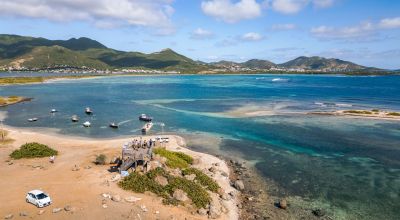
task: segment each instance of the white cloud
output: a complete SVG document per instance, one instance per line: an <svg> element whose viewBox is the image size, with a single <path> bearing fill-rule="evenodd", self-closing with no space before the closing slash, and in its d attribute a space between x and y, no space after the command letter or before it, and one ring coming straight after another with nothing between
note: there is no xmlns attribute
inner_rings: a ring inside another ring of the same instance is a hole
<svg viewBox="0 0 400 220"><path fill-rule="evenodd" d="M276 24L272 26L272 30L291 30L296 29L296 25L294 24Z"/></svg>
<svg viewBox="0 0 400 220"><path fill-rule="evenodd" d="M258 17L261 15L261 8L260 4L255 1L257 0L241 0L235 3L230 0L209 0L201 2L201 7L203 11L206 15L212 16L229 23L234 23L246 19L250 19Z"/></svg>
<svg viewBox="0 0 400 220"><path fill-rule="evenodd" d="M400 17L396 17L394 18L390 18L382 19L379 24L379 27L387 29L400 28Z"/></svg>
<svg viewBox="0 0 400 220"><path fill-rule="evenodd" d="M253 32L248 32L250 33L247 33L241 36L242 41L243 40L250 41L259 41L263 39L263 36L261 34Z"/></svg>
<svg viewBox="0 0 400 220"><path fill-rule="evenodd" d="M293 14L297 13L303 9L308 5L312 5L316 8L327 8L333 5L335 1L336 0L265 0L264 5L265 5L269 8L273 8L272 9L281 13L288 14Z"/></svg>
<svg viewBox="0 0 400 220"><path fill-rule="evenodd" d="M209 39L213 37L214 37L214 35L211 31L200 28L198 28L191 33L191 38L194 39Z"/></svg>
<svg viewBox="0 0 400 220"><path fill-rule="evenodd" d="M0 3L0 14L5 15L18 17L37 18L60 22L80 20L92 22L99 27L104 27L108 28L113 26L126 25L163 28L171 28L172 25L170 19L174 11L171 5L173 0L155 0L151 1L145 0L2 0Z"/></svg>
<svg viewBox="0 0 400 220"><path fill-rule="evenodd" d="M310 32L317 38L326 39L347 39L345 40L358 39L367 40L367 38L378 34L378 31L385 29L395 29L400 28L400 16L395 18L387 18L383 19L376 23L370 22L365 22L358 25L345 27L332 27L323 25L321 26L312 28Z"/></svg>

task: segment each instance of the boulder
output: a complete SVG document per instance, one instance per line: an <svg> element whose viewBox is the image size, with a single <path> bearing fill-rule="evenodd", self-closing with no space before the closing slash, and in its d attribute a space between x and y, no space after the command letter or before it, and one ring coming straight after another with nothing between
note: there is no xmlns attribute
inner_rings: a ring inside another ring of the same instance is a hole
<svg viewBox="0 0 400 220"><path fill-rule="evenodd" d="M106 193L104 193L103 192L102 197L105 198L111 199L111 195Z"/></svg>
<svg viewBox="0 0 400 220"><path fill-rule="evenodd" d="M196 175L194 174L189 174L191 175L186 175L184 176L187 180L192 181L196 178Z"/></svg>
<svg viewBox="0 0 400 220"><path fill-rule="evenodd" d="M121 179L121 175L119 174L117 174L113 176L110 180L110 181L115 182L120 180Z"/></svg>
<svg viewBox="0 0 400 220"><path fill-rule="evenodd" d="M58 213L58 212L62 211L62 208L53 208L52 212L54 213Z"/></svg>
<svg viewBox="0 0 400 220"><path fill-rule="evenodd" d="M112 201L116 202L120 202L121 200L121 199L120 195L116 194L112 196L111 199Z"/></svg>
<svg viewBox="0 0 400 220"><path fill-rule="evenodd" d="M279 208L284 209L286 209L288 206L287 201L285 199L281 199L278 204L279 206Z"/></svg>
<svg viewBox="0 0 400 220"><path fill-rule="evenodd" d="M28 216L28 213L25 211L23 211L19 213L19 216L24 217Z"/></svg>
<svg viewBox="0 0 400 220"><path fill-rule="evenodd" d="M12 219L14 217L13 214L9 214L5 216L4 219Z"/></svg>
<svg viewBox="0 0 400 220"><path fill-rule="evenodd" d="M325 213L323 210L319 209L314 209L313 211L312 209L312 214L318 217L322 217L326 214Z"/></svg>
<svg viewBox="0 0 400 220"><path fill-rule="evenodd" d="M236 189L241 191L244 190L244 184L242 180L237 180L234 182L234 186Z"/></svg>
<svg viewBox="0 0 400 220"><path fill-rule="evenodd" d="M103 209L108 208L107 204L102 204L102 207L105 208Z"/></svg>
<svg viewBox="0 0 400 220"><path fill-rule="evenodd" d="M224 200L230 200L231 198L231 196L229 194L225 193L221 195L221 198Z"/></svg>
<svg viewBox="0 0 400 220"><path fill-rule="evenodd" d="M72 211L73 208L69 205L66 205L64 208L64 210L68 212L71 211Z"/></svg>
<svg viewBox="0 0 400 220"><path fill-rule="evenodd" d="M222 171L221 174L222 176L227 177L229 176L226 172Z"/></svg>
<svg viewBox="0 0 400 220"><path fill-rule="evenodd" d="M141 205L141 208L143 212L148 212L148 210L145 205Z"/></svg>
<svg viewBox="0 0 400 220"><path fill-rule="evenodd" d="M217 171L217 170L214 166L208 169L211 173L216 173Z"/></svg>
<svg viewBox="0 0 400 220"><path fill-rule="evenodd" d="M188 200L188 196L187 195L184 191L180 189L176 189L173 194L173 198L179 201L180 201L184 202Z"/></svg>
<svg viewBox="0 0 400 220"><path fill-rule="evenodd" d="M44 214L46 210L42 209L43 210L39 210L38 215L40 215Z"/></svg>
<svg viewBox="0 0 400 220"><path fill-rule="evenodd" d="M207 210L203 208L202 208L197 211L199 215L203 216L207 215Z"/></svg>
<svg viewBox="0 0 400 220"><path fill-rule="evenodd" d="M155 177L155 181L162 186L164 186L168 185L168 181L166 177L159 175Z"/></svg>
<svg viewBox="0 0 400 220"><path fill-rule="evenodd" d="M126 197L125 200L125 201L129 203L133 203L141 200L142 199L137 197L131 196L130 197Z"/></svg>
<svg viewBox="0 0 400 220"><path fill-rule="evenodd" d="M221 209L221 205L219 203L212 201L214 202L211 202L209 209L209 216L211 219L215 219L219 218L222 213Z"/></svg>

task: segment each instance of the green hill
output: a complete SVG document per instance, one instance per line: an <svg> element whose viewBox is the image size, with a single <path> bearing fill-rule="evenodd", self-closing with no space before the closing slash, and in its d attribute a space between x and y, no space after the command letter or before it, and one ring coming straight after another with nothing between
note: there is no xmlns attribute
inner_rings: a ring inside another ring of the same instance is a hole
<svg viewBox="0 0 400 220"><path fill-rule="evenodd" d="M344 70L350 70L354 71L367 69L368 68L351 62L345 61L338 59L332 59L334 58L329 59L317 56L309 57L302 56L295 59L279 65L280 67L291 68L299 68L311 70L331 69Z"/></svg>

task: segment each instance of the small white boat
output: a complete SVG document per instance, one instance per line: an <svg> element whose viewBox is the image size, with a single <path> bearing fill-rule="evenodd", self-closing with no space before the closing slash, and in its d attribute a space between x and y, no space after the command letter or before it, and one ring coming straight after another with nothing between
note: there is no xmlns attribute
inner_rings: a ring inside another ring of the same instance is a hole
<svg viewBox="0 0 400 220"><path fill-rule="evenodd" d="M27 120L30 122L34 122L38 120L38 118L31 118Z"/></svg>
<svg viewBox="0 0 400 220"><path fill-rule="evenodd" d="M118 128L119 126L117 123L113 122L114 123L111 123L110 122L109 127L114 128Z"/></svg>
<svg viewBox="0 0 400 220"><path fill-rule="evenodd" d="M85 113L89 115L90 115L94 112L88 107L85 108Z"/></svg>
<svg viewBox="0 0 400 220"><path fill-rule="evenodd" d="M79 117L77 115L73 115L71 118L71 121L74 122L78 122L79 121Z"/></svg>
<svg viewBox="0 0 400 220"><path fill-rule="evenodd" d="M50 113L55 113L59 111L55 109L51 109Z"/></svg>
<svg viewBox="0 0 400 220"><path fill-rule="evenodd" d="M139 117L139 119L140 121L151 122L153 118L148 116L145 114L141 114Z"/></svg>
<svg viewBox="0 0 400 220"><path fill-rule="evenodd" d="M88 121L87 121L83 123L83 126L86 127L90 127L91 125L92 124Z"/></svg>

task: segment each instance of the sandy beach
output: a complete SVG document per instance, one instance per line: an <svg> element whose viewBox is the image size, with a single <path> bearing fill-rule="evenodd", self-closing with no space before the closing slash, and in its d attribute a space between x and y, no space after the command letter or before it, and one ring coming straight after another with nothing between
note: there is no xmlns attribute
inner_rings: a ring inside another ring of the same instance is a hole
<svg viewBox="0 0 400 220"><path fill-rule="evenodd" d="M207 216L202 216L196 213L196 210L190 207L163 205L161 198L149 193L141 194L122 190L112 179L115 174L107 171L110 165L97 166L92 163L97 155L101 153L106 155L109 160L115 156L120 156L122 145L133 138L105 139L98 139L78 138L16 128L4 127L8 132L8 138L15 140L0 146L0 172L3 176L0 180L0 196L3 202L0 203L0 214L2 218L12 213L14 219L20 218L21 213L26 214L33 219L170 219L207 219ZM214 156L193 151L185 148L186 144L184 139L178 136L168 135L170 142L165 146L170 151L181 151L200 161L195 167L205 171L214 165L218 163L217 172L210 174L218 183L225 192L238 195L229 200L223 200L216 198L218 194L212 194L211 197L218 200L225 211L221 213L220 219L239 219L239 212L237 207L239 195L237 191L231 186L229 178L221 174L229 172L229 168L224 161ZM48 158L11 160L8 155L23 144L28 142L37 142L45 144L59 151L54 164L49 163ZM32 189L40 189L48 193L53 200L53 204L47 207L39 209L25 201L25 194ZM112 195L118 194L122 198L121 202L115 202L102 196L104 193ZM135 202L128 202L123 199L131 196L142 198ZM61 212L53 213L53 208L62 208ZM73 211L64 211L66 205ZM76 164L78 170L72 171ZM150 135L145 138L155 138ZM102 207L105 203L107 208Z"/></svg>

